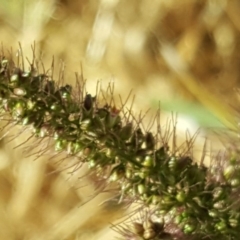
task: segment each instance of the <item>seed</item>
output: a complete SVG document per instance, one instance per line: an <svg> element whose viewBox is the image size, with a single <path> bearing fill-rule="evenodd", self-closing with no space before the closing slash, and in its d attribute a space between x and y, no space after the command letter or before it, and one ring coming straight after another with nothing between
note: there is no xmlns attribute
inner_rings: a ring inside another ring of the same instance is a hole
<svg viewBox="0 0 240 240"><path fill-rule="evenodd" d="M153 157L148 155L147 155L144 160L142 164L143 166L148 167L152 167L153 165Z"/></svg>
<svg viewBox="0 0 240 240"><path fill-rule="evenodd" d="M209 210L208 211L209 216L210 216L214 218L218 217L219 214L217 210L213 209Z"/></svg>
<svg viewBox="0 0 240 240"><path fill-rule="evenodd" d="M177 161L176 157L171 157L168 163L169 169L172 171L174 171L176 167L176 161Z"/></svg>
<svg viewBox="0 0 240 240"><path fill-rule="evenodd" d="M174 223L179 224L182 222L183 218L181 215L179 215L174 218Z"/></svg>
<svg viewBox="0 0 240 240"><path fill-rule="evenodd" d="M240 180L237 178L235 178L231 180L230 183L232 187L238 187L240 184Z"/></svg>
<svg viewBox="0 0 240 240"><path fill-rule="evenodd" d="M146 229L143 234L144 239L149 240L154 238L157 234L154 230L150 228L151 229Z"/></svg>
<svg viewBox="0 0 240 240"><path fill-rule="evenodd" d="M229 220L229 225L234 228L236 228L237 227L239 223L237 219L232 217L230 217Z"/></svg>
<svg viewBox="0 0 240 240"><path fill-rule="evenodd" d="M225 204L224 200L221 200L213 204L213 206L215 209L219 209L220 210L224 208Z"/></svg>
<svg viewBox="0 0 240 240"><path fill-rule="evenodd" d="M28 110L32 110L36 104L37 103L31 100L28 100L27 103L27 108Z"/></svg>
<svg viewBox="0 0 240 240"><path fill-rule="evenodd" d="M60 139L56 141L55 146L55 151L59 151L63 150L66 146L67 143L66 140L62 139Z"/></svg>
<svg viewBox="0 0 240 240"><path fill-rule="evenodd" d="M213 194L213 198L215 199L219 199L224 193L224 189L221 187L216 187L215 189L214 187Z"/></svg>
<svg viewBox="0 0 240 240"><path fill-rule="evenodd" d="M228 180L234 175L235 171L235 167L231 165L230 164L227 168L226 166L226 170L225 168L223 173L226 180Z"/></svg>
<svg viewBox="0 0 240 240"><path fill-rule="evenodd" d="M11 84L12 86L16 86L19 80L19 75L17 74L13 74L10 79Z"/></svg>
<svg viewBox="0 0 240 240"><path fill-rule="evenodd" d="M181 203L185 201L187 196L186 197L186 193L183 191L182 191L178 192L178 194L176 196L176 200L177 198L178 202L182 202Z"/></svg>
<svg viewBox="0 0 240 240"><path fill-rule="evenodd" d="M88 161L88 167L91 168L92 168L96 167L97 163L96 165L96 160L92 159Z"/></svg>
<svg viewBox="0 0 240 240"><path fill-rule="evenodd" d="M59 103L55 103L51 105L50 109L55 112L60 112L61 110L61 105Z"/></svg>
<svg viewBox="0 0 240 240"><path fill-rule="evenodd" d="M124 175L125 171L124 173L124 168L122 166L118 166L114 168L113 169L110 176L110 181L113 181L114 182L121 179Z"/></svg>
<svg viewBox="0 0 240 240"><path fill-rule="evenodd" d="M87 129L90 125L91 124L91 120L90 119L86 119L82 121L80 121L80 128L83 130L87 130Z"/></svg>
<svg viewBox="0 0 240 240"><path fill-rule="evenodd" d="M215 224L215 228L220 231L222 231L226 229L227 228L227 224L223 221L219 222Z"/></svg>
<svg viewBox="0 0 240 240"><path fill-rule="evenodd" d="M131 169L127 168L125 172L125 175L127 179L131 179L133 177L133 173Z"/></svg>
<svg viewBox="0 0 240 240"><path fill-rule="evenodd" d="M22 120L22 124L24 125L28 125L30 122L30 118L28 117L24 117Z"/></svg>
<svg viewBox="0 0 240 240"><path fill-rule="evenodd" d="M146 189L145 185L141 184L140 183L137 187L138 192L141 196L142 195L145 193L146 193Z"/></svg>
<svg viewBox="0 0 240 240"><path fill-rule="evenodd" d="M189 224L187 222L184 226L184 233L188 234L192 233L195 229L196 228L193 224Z"/></svg>
<svg viewBox="0 0 240 240"><path fill-rule="evenodd" d="M138 176L142 179L146 179L149 175L149 170L147 169L141 169L140 172L135 171L135 173L134 174Z"/></svg>
<svg viewBox="0 0 240 240"><path fill-rule="evenodd" d="M119 138L123 140L127 140L131 137L132 131L132 127L133 129L132 123L128 123L128 124L122 127L119 133Z"/></svg>
<svg viewBox="0 0 240 240"><path fill-rule="evenodd" d="M152 204L156 205L160 203L161 199L161 197L157 195L153 195L152 198Z"/></svg>
<svg viewBox="0 0 240 240"><path fill-rule="evenodd" d="M13 92L14 92L15 95L20 96L25 96L27 93L25 89L21 88L14 88Z"/></svg>
<svg viewBox="0 0 240 240"><path fill-rule="evenodd" d="M20 101L16 103L13 109L13 117L22 117L24 115L25 111L25 102L21 101Z"/></svg>

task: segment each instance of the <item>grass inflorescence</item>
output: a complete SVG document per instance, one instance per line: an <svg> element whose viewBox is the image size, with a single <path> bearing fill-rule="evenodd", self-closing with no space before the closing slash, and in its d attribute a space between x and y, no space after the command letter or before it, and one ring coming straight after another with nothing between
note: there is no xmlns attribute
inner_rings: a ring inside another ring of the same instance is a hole
<svg viewBox="0 0 240 240"><path fill-rule="evenodd" d="M86 163L91 171L95 172L98 179L105 182L105 186L114 183L117 187L117 198L119 202L135 202L148 209L147 217L142 214L140 218L134 218L129 222L115 226L114 229L120 233L124 239L142 240L179 239L238 239L238 234L240 230L240 206L239 202L240 182L240 163L237 154L228 153L214 158L210 167L205 166L203 162L198 163L194 161L191 153L194 139L186 139L186 147L177 147L175 142L170 148L170 137L175 138L176 128L173 120L173 132L168 129L163 133L159 123L159 110L154 118L157 123L157 132L153 133L150 129L145 130L141 123L142 119L141 113L137 119L130 109L126 109L124 102L118 108L114 101L113 85L109 85L106 92L96 90L96 97L86 92L84 79L77 75L76 87L61 83L61 77L58 83L54 81L52 76L45 71L40 72L35 61L30 64L30 69L26 70L18 64L14 64L11 59L6 59L3 54L0 58L0 98L2 119L9 115L7 125L19 125L30 130L32 135L41 141L47 138L54 142L51 151L65 153L65 162L71 157L78 158L78 166Z"/></svg>

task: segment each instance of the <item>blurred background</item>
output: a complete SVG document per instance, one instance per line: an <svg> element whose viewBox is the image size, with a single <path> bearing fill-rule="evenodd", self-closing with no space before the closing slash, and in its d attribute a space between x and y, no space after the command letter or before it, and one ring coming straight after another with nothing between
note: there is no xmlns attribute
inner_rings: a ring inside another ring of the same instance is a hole
<svg viewBox="0 0 240 240"><path fill-rule="evenodd" d="M240 2L236 0L128 0L4 0L0 0L0 39L5 53L10 51L15 55L19 54L19 41L25 58L32 59L31 45L35 42L36 56L41 57L46 69L50 68L53 55L55 60L56 76L63 61L65 66L65 82L74 84L75 79L74 74L82 70L87 82L87 91L94 94L97 81L101 81L103 86L114 81L116 96L120 94L124 100L132 89L135 96L134 111L145 110L150 108L155 112L159 105L163 112L163 119L168 118L170 111L178 113L178 129L182 134L188 128L192 134L201 126L207 129L237 128L239 107L238 100L238 88L240 84L240 14ZM59 173L46 177L46 174L52 171L45 160L34 161L30 158L20 158L22 149L12 150L14 143L5 144L2 138L2 149L0 183L0 209L3 217L0 221L0 239L112 239L109 223L118 217L119 210L107 211L108 207L102 208L97 205L107 197L99 196L82 207L78 207L86 196L90 196L94 190L90 179L85 180L90 187L86 192L75 188L80 179ZM103 222L102 211L110 216Z"/></svg>

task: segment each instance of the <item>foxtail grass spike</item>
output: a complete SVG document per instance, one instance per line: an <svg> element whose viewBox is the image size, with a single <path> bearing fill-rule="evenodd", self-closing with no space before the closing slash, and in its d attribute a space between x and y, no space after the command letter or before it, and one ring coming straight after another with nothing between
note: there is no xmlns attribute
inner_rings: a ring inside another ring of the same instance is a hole
<svg viewBox="0 0 240 240"><path fill-rule="evenodd" d="M193 239L234 240L239 239L240 227L240 160L238 154L226 153L223 157L222 166L218 163L220 155L213 159L213 166L208 167L194 162L191 153L193 140L187 141L188 150L182 150L175 145L172 150L168 142L172 133L168 132L164 135L158 126L158 132L145 131L141 125L142 117L135 118L129 110L128 114L124 109L124 105L119 107L115 106L113 95L113 86L109 85L108 89L111 99L108 101L104 94L100 102L101 93L97 93L96 97L86 92L84 80L77 80L76 88L67 84L62 86L45 72L40 72L33 63L28 71L15 65L12 60L0 56L0 105L2 118L6 115L10 116L9 123L29 128L34 136L39 140L50 139L54 142L53 152L65 152L67 159L74 156L83 164L87 164L92 171L96 173L97 177L109 184L117 185L117 197L119 202L135 202L144 207L151 209L151 214L141 219L134 219L128 222L113 227L122 235L122 239L130 240ZM159 112L155 117L159 121Z"/></svg>

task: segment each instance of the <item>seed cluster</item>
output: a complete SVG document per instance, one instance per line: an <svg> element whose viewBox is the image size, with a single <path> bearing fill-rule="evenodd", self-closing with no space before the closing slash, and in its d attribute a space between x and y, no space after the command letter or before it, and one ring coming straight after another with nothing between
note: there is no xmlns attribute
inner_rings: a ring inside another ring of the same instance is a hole
<svg viewBox="0 0 240 240"><path fill-rule="evenodd" d="M104 177L109 182L114 182L118 185L120 201L129 200L139 202L147 206L154 206L156 216L163 217L170 216L173 227L192 239L237 239L240 231L240 206L239 202L240 170L240 160L235 156L216 173L221 175L221 181L213 177L214 170L193 162L190 155L176 153L171 151L166 142L159 146L159 142L152 132L144 132L139 125L124 114L112 104L107 103L102 106L98 106L98 99L82 91L80 98L74 97L73 90L70 85L60 86L46 74L40 74L32 67L28 72L14 66L10 66L9 60L2 57L0 64L0 98L1 114L11 114L12 123L31 127L33 135L39 138L53 138L55 146L55 151L65 151L67 156L77 156L81 162L88 164L89 168ZM132 233L131 239L181 239L170 232L164 232L164 227L151 223L151 227L144 227L145 226L135 224L136 229ZM104 172L106 168L110 169L110 173Z"/></svg>
<svg viewBox="0 0 240 240"><path fill-rule="evenodd" d="M173 240L172 234L168 233L164 231L164 225L163 221L154 221L149 217L145 218L141 221L137 220L137 219L130 222L126 223L120 228L117 226L115 226L116 230L117 231L125 237L125 239L147 239L145 240L153 239L158 240L156 239L167 240Z"/></svg>

